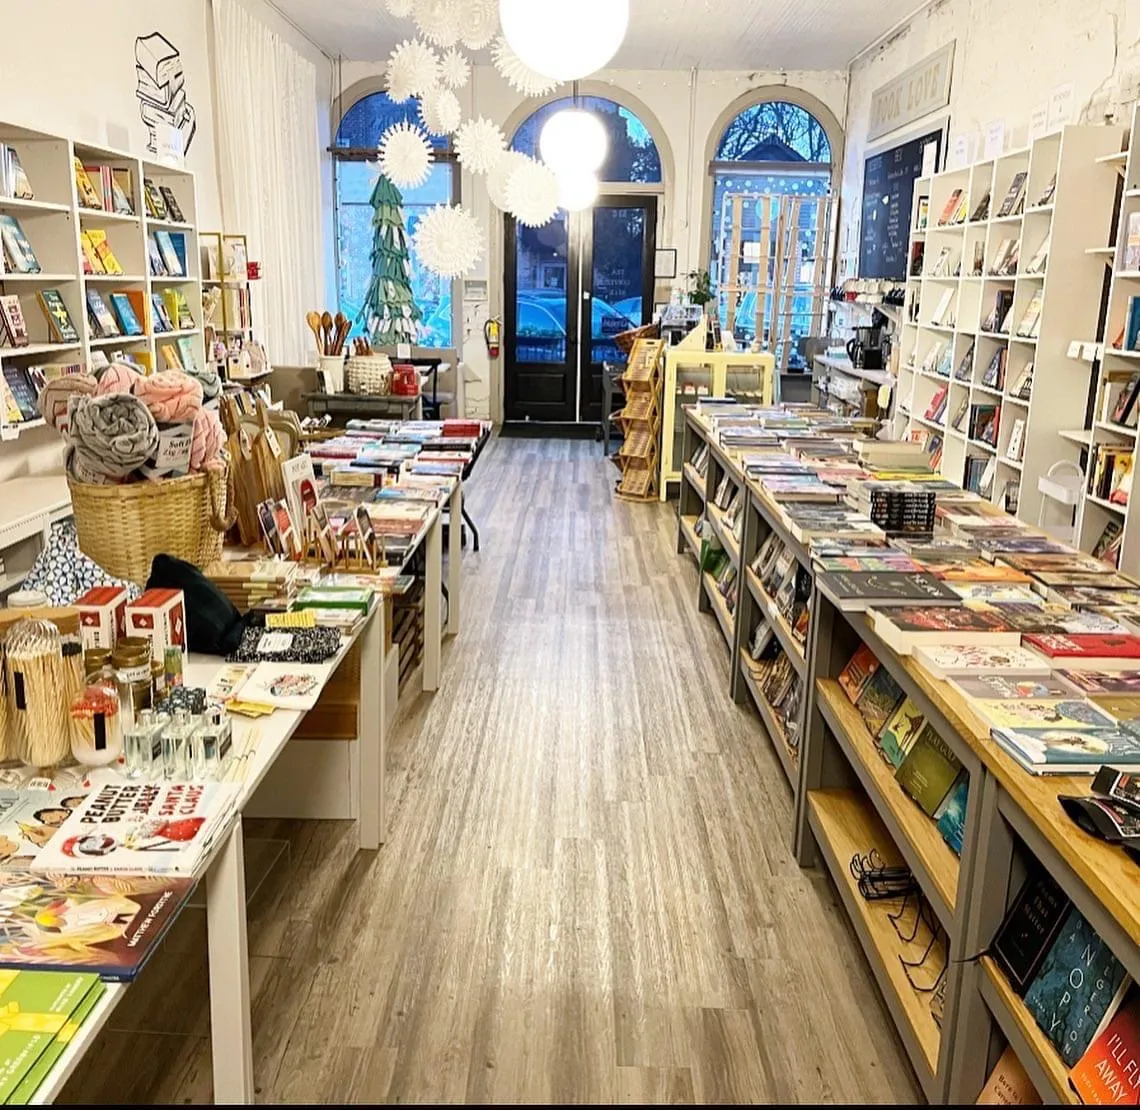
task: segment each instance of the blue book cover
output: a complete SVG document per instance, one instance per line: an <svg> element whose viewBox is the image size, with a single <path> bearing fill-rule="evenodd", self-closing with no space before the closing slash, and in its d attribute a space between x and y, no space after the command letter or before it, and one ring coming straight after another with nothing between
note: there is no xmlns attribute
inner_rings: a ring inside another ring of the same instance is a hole
<svg viewBox="0 0 1140 1110"><path fill-rule="evenodd" d="M1074 1067L1091 1042L1102 1020L1118 1002L1126 986L1126 976L1123 966L1076 908L1072 908L1024 998L1026 1005L1042 1030L1055 1046L1068 1067Z"/></svg>
<svg viewBox="0 0 1140 1110"><path fill-rule="evenodd" d="M937 826L943 838L957 855L961 855L969 785L968 775L964 771L943 802L936 819Z"/></svg>
<svg viewBox="0 0 1140 1110"><path fill-rule="evenodd" d="M135 336L143 334L143 328L135 313L128 296L124 293L110 293L111 303L124 334L130 336Z"/></svg>
<svg viewBox="0 0 1140 1110"><path fill-rule="evenodd" d="M1137 350L1137 344L1140 339L1140 296L1133 296L1129 300L1126 329L1125 350Z"/></svg>

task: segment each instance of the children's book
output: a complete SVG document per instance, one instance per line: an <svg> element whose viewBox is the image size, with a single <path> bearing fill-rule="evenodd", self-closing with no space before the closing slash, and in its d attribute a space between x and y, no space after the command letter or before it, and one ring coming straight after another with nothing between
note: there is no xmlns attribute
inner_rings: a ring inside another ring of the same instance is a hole
<svg viewBox="0 0 1140 1110"><path fill-rule="evenodd" d="M918 708L909 698L905 699L878 734L879 749L894 769L899 767L922 731L926 720Z"/></svg>
<svg viewBox="0 0 1140 1110"><path fill-rule="evenodd" d="M66 305L57 289L42 289L37 294L37 300L45 316L51 341L58 343L78 343L79 338Z"/></svg>

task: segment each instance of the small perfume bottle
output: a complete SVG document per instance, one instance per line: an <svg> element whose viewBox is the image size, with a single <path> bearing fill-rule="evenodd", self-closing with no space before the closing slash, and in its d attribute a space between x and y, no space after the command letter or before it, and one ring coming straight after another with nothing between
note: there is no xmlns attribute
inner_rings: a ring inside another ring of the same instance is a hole
<svg viewBox="0 0 1140 1110"><path fill-rule="evenodd" d="M180 708L175 710L174 718L163 731L161 747L162 755L162 778L169 780L186 780L190 775L190 738L194 727L186 710Z"/></svg>
<svg viewBox="0 0 1140 1110"><path fill-rule="evenodd" d="M140 778L150 775L152 766L152 746L155 729L154 712L150 709L144 709L139 712L134 727L127 731L124 738L126 773L129 778Z"/></svg>
<svg viewBox="0 0 1140 1110"><path fill-rule="evenodd" d="M193 755L193 775L197 780L218 780L223 776L232 745L232 725L226 713L220 707L211 707L203 716L203 722L194 732L192 745Z"/></svg>

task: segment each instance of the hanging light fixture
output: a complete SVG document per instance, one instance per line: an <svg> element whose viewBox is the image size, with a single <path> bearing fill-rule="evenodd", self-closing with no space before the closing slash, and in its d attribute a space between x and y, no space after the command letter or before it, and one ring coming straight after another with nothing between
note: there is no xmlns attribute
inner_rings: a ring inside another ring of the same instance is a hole
<svg viewBox="0 0 1140 1110"><path fill-rule="evenodd" d="M594 173L582 169L560 172L558 176L559 194L559 207L569 212L581 211L591 206L597 198L599 187L598 179Z"/></svg>
<svg viewBox="0 0 1140 1110"><path fill-rule="evenodd" d="M584 77L602 68L613 58L625 37L629 20L629 0L500 0L500 21L505 38L520 60L539 73L559 81L569 81Z"/></svg>
<svg viewBox="0 0 1140 1110"><path fill-rule="evenodd" d="M600 169L608 153L608 138L604 127L596 114L575 106L557 111L548 118L540 133L539 150L543 161L557 172L576 169L593 172Z"/></svg>

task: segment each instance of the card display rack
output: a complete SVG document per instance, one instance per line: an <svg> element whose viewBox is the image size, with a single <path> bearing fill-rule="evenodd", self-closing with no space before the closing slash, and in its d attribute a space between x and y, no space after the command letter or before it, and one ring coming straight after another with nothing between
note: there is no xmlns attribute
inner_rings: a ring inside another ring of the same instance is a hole
<svg viewBox="0 0 1140 1110"><path fill-rule="evenodd" d="M615 492L624 499L639 501L657 500L661 420L660 397L665 341L639 338L633 345L622 379L627 404L614 417L623 426L623 445L614 459L623 472Z"/></svg>

